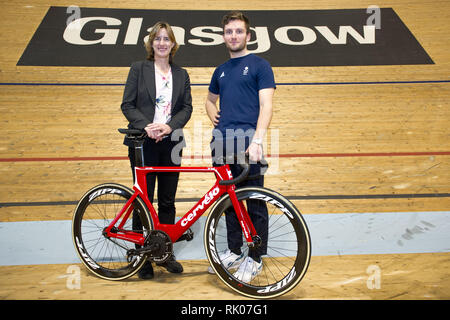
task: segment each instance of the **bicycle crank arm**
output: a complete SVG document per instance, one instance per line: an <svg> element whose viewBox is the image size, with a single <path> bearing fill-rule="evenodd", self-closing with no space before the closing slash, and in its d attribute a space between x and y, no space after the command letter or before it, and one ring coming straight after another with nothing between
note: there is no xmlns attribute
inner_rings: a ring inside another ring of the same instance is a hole
<svg viewBox="0 0 450 320"><path fill-rule="evenodd" d="M185 241L183 240L188 241L189 241L193 240L194 236L194 235L193 231L189 228L184 234L180 236L180 238L175 242Z"/></svg>
<svg viewBox="0 0 450 320"><path fill-rule="evenodd" d="M129 249L127 252L127 257L139 255L150 254L150 255L155 253L159 251L161 249L159 244L153 244L153 245L142 247L143 248Z"/></svg>
<svg viewBox="0 0 450 320"><path fill-rule="evenodd" d="M131 261L132 257L138 255L146 255L150 259L156 262L160 263L164 262L172 255L173 251L173 245L171 241L169 236L164 232L160 230L152 230L147 236L145 241L145 245L141 248L131 249L127 251L127 260Z"/></svg>

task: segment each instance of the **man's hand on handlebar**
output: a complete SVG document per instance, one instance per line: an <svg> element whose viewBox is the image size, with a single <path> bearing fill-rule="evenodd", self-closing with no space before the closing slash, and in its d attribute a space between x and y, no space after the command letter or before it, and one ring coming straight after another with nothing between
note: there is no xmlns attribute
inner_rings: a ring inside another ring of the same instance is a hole
<svg viewBox="0 0 450 320"><path fill-rule="evenodd" d="M261 161L263 158L263 152L262 145L254 143L251 143L246 151L246 154L248 154L250 161L257 162Z"/></svg>

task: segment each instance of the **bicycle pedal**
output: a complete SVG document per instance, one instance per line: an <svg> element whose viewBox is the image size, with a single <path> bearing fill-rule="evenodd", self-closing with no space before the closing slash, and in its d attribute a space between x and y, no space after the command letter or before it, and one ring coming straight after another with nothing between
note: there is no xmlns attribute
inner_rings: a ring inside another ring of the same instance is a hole
<svg viewBox="0 0 450 320"><path fill-rule="evenodd" d="M193 240L194 236L194 235L193 231L189 228L186 232L187 233L185 233L181 236L180 237L176 242L183 241L189 241Z"/></svg>

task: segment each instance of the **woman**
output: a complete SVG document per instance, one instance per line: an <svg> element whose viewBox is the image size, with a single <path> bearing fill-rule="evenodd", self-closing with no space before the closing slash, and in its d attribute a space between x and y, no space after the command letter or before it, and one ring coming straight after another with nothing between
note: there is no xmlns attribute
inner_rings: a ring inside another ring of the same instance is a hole
<svg viewBox="0 0 450 320"><path fill-rule="evenodd" d="M192 101L189 76L186 71L172 63L172 59L178 47L173 31L169 24L165 22L157 22L152 28L145 45L148 55L146 60L132 63L124 91L121 107L123 113L129 122L129 128L142 129L146 131L148 136L143 147L145 166L179 166L181 162L181 152L172 155L172 151L179 142L184 144L183 135L179 133L191 117L192 109ZM178 181L179 173L158 173L148 175L148 198L153 202L155 182L158 178L158 215L162 224L175 224L175 197ZM165 267L169 272L181 273L184 269L173 257L160 266ZM139 273L139 277L145 279L153 279L153 269L151 264L148 260ZM134 172L135 157L131 142L125 139L124 144L129 146L129 155L133 176ZM135 216L133 220L134 228L141 228L141 222ZM172 135L176 141L172 142ZM174 134L175 129L179 132Z"/></svg>

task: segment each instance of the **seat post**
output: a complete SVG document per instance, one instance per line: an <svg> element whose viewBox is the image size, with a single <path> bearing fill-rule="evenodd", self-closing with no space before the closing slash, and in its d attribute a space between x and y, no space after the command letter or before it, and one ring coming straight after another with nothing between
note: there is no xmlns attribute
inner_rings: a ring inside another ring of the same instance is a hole
<svg viewBox="0 0 450 320"><path fill-rule="evenodd" d="M137 167L143 167L144 165L144 158L143 145L147 134L144 130L134 129L124 129L120 128L122 129L118 129L119 132L126 135L126 139L127 139L133 143L135 159L135 163L134 166Z"/></svg>
<svg viewBox="0 0 450 320"><path fill-rule="evenodd" d="M143 149L144 139L133 139L133 143L135 152L135 166L138 167L143 167L144 165L144 156Z"/></svg>

